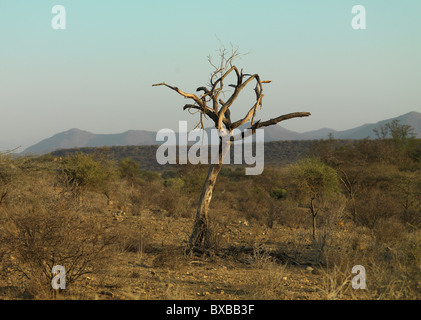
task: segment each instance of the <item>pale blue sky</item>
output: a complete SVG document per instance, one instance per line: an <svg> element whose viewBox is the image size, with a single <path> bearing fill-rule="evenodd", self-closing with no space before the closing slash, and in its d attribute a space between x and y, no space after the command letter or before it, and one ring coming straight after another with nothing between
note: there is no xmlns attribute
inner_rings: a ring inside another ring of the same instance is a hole
<svg viewBox="0 0 421 320"><path fill-rule="evenodd" d="M21 146L20 152L28 146L61 131L77 128L97 133L117 133L132 129L157 130L164 128L178 129L178 120L188 120L191 125L195 124L195 117L182 110L185 100L172 91L163 87L151 88L153 83L165 81L192 93L199 86L205 85L212 70L206 59L209 54L216 57L221 42L227 46L231 43L247 54L235 63L247 73L259 73L262 78L274 81L265 88L264 106L259 118L263 119L295 111L311 111L312 117L280 123L286 128L301 132L327 127L340 130L397 116L412 111L421 111L420 95L421 81L421 0L368 0L364 1L334 0L255 1L241 0L210 1L188 0L169 1L115 0L3 0L0 4L0 150ZM367 12L367 30L352 30L352 7L357 4L364 5ZM53 30L51 8L58 3L66 8L67 30ZM250 106L246 98L231 107L234 117L242 115Z"/></svg>

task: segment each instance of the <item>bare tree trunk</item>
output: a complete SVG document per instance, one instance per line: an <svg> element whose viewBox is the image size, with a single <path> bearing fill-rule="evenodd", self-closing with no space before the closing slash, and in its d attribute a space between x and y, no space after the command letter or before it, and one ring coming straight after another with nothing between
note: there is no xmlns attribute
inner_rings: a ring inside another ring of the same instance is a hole
<svg viewBox="0 0 421 320"><path fill-rule="evenodd" d="M205 247L209 247L210 231L208 225L208 216L209 206L212 198L213 192L217 177L221 169L222 164L212 164L209 169L209 171L203 187L202 192L196 214L195 221L192 233L189 240L189 244L188 253L195 247L200 247L203 243Z"/></svg>
<svg viewBox="0 0 421 320"><path fill-rule="evenodd" d="M189 245L186 252L190 253L193 248L204 245L205 249L210 247L211 231L209 228L208 213L210 204L212 197L215 184L219 173L222 167L223 158L229 151L231 142L224 143L220 141L219 154L219 159L217 164L211 164L205 181L202 188L202 191L197 210L193 230L189 240Z"/></svg>
<svg viewBox="0 0 421 320"><path fill-rule="evenodd" d="M316 216L313 215L313 233L312 235L314 241L316 237Z"/></svg>
<svg viewBox="0 0 421 320"><path fill-rule="evenodd" d="M314 241L316 237L316 218L318 211L319 210L315 211L315 210L313 202L314 199L312 197L310 204L310 209L312 216L312 237Z"/></svg>

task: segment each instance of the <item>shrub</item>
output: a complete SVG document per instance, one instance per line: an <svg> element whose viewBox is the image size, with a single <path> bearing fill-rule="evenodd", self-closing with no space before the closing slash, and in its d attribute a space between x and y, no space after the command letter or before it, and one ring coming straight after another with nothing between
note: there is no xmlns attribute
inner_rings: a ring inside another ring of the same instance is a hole
<svg viewBox="0 0 421 320"><path fill-rule="evenodd" d="M321 207L323 207L323 203L326 198L336 194L339 189L339 183L336 171L332 168L325 164L319 158L307 158L298 162L290 167L291 176L293 181L293 187L295 190L297 199L302 201L310 210L312 218L313 240L315 239L316 229L316 218Z"/></svg>
<svg viewBox="0 0 421 320"><path fill-rule="evenodd" d="M73 187L81 187L96 191L105 191L108 183L114 174L114 168L109 164L95 160L93 155L89 155L78 153L66 159L63 171L66 183Z"/></svg>
<svg viewBox="0 0 421 320"><path fill-rule="evenodd" d="M238 209L247 220L253 221L253 220L259 223L266 224L268 223L268 215L270 212L270 196L262 187L258 186L254 186L252 182L249 181L242 186L243 191L238 202Z"/></svg>
<svg viewBox="0 0 421 320"><path fill-rule="evenodd" d="M118 165L118 171L120 175L121 178L125 179L131 183L131 184L135 184L140 182L140 165L136 162L130 158L126 158L122 160L121 160Z"/></svg>
<svg viewBox="0 0 421 320"><path fill-rule="evenodd" d="M158 202L161 208L167 211L167 215L175 217L191 217L191 213L189 211L189 206L190 202L188 197L184 193L181 189L180 185L182 180L178 178L179 179L168 179L175 183L173 184L168 184L160 194L158 198Z"/></svg>
<svg viewBox="0 0 421 320"><path fill-rule="evenodd" d="M185 183L183 180L183 179L176 177L178 178L170 178L165 180L164 182L164 186L166 187L170 187L174 189L180 189L184 187Z"/></svg>
<svg viewBox="0 0 421 320"><path fill-rule="evenodd" d="M42 297L48 296L52 292L51 281L53 277L52 268L57 265L63 266L66 271L66 289L86 274L94 274L107 268L112 262L112 246L115 242L116 236L114 229L95 217L82 215L72 210L66 199L53 196L48 197L43 193L43 199L39 200L35 197L29 197L16 205L1 209L0 214L1 225L0 230L0 245L3 258L3 262L14 277L18 276L34 296Z"/></svg>
<svg viewBox="0 0 421 320"><path fill-rule="evenodd" d="M285 199L287 195L286 189L276 188L270 194L271 197L279 200L281 199Z"/></svg>
<svg viewBox="0 0 421 320"><path fill-rule="evenodd" d="M393 216L400 216L400 209L398 204L391 198L390 194L378 189L372 188L370 189L364 189L365 192L361 194L357 200L357 205L359 210L357 217L356 222L361 225L370 228L374 228L377 223L382 219L389 218Z"/></svg>

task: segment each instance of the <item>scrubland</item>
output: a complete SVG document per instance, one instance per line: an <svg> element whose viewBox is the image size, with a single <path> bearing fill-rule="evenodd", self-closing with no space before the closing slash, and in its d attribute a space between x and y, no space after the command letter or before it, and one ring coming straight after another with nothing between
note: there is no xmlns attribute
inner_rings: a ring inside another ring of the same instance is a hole
<svg viewBox="0 0 421 320"><path fill-rule="evenodd" d="M0 299L228 299L421 299L421 185L420 142L391 139L365 140L343 145L331 139L316 142L309 157L290 165L266 167L261 176L245 176L243 167L226 166L219 175L210 209L210 225L213 236L210 247L199 248L189 255L185 253L207 167L186 165L166 171L156 172L141 170L138 163L130 159L113 161L99 154L76 154L61 158L48 155L40 157L16 157L6 154L0 155ZM51 288L52 268L57 264L66 268L66 289L57 291ZM366 270L366 289L353 289L351 282L356 275L351 272L354 265L362 265Z"/></svg>

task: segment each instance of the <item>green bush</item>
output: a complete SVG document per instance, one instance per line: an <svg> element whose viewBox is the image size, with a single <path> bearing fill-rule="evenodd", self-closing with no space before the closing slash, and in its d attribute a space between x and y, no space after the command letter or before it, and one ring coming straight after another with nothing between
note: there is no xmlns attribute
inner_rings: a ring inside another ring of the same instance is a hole
<svg viewBox="0 0 421 320"><path fill-rule="evenodd" d="M270 195L272 198L280 200L281 199L285 199L287 195L287 193L285 189L277 188L270 193Z"/></svg>
<svg viewBox="0 0 421 320"><path fill-rule="evenodd" d="M63 170L66 183L73 187L83 187L91 190L100 191L104 190L114 174L114 169L110 164L95 160L93 155L89 155L78 153L66 159L65 163L65 167Z"/></svg>
<svg viewBox="0 0 421 320"><path fill-rule="evenodd" d="M133 184L141 182L140 181L140 173L141 173L139 164L130 158L126 158L122 160L121 160L118 165L118 170L120 177L125 179L129 181L129 182Z"/></svg>
<svg viewBox="0 0 421 320"><path fill-rule="evenodd" d="M175 188L179 189L183 188L185 184L183 180L180 178L169 178L164 181L164 186L167 187Z"/></svg>

